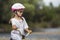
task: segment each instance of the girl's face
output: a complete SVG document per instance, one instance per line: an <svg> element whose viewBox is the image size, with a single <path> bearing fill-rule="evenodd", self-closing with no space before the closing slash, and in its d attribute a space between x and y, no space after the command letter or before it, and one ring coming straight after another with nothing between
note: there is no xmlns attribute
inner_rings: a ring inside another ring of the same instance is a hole
<svg viewBox="0 0 60 40"><path fill-rule="evenodd" d="M17 13L19 17L21 17L23 13L23 10L18 10Z"/></svg>

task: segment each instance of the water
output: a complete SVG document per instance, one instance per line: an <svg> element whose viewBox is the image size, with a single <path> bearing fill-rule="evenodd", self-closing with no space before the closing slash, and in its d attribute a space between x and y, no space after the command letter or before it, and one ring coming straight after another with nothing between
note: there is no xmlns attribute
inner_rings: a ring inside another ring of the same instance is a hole
<svg viewBox="0 0 60 40"><path fill-rule="evenodd" d="M40 32L33 33L27 37L26 36L26 40L60 40L60 29L53 29L49 30L51 29L45 29L47 30L44 29L45 32L42 33ZM10 34L8 33L2 33L4 34L0 33L0 40L9 40L10 36ZM59 32L56 34L57 33L51 34L47 33L49 34L44 33L46 32Z"/></svg>

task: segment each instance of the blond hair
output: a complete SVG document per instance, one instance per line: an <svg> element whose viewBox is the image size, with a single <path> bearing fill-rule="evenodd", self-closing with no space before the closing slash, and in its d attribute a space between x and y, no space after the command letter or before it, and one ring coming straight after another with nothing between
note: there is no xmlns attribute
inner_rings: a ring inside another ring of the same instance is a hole
<svg viewBox="0 0 60 40"><path fill-rule="evenodd" d="M13 13L12 12L11 17L9 21L9 24L11 24L11 19L15 17L15 14Z"/></svg>

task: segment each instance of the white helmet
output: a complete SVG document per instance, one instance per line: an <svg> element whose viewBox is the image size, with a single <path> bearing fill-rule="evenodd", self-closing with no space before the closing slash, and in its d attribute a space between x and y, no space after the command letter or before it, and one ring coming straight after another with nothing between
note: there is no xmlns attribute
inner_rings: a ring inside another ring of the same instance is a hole
<svg viewBox="0 0 60 40"><path fill-rule="evenodd" d="M13 4L11 8L12 10L12 11L24 9L25 8L23 4L19 3L14 3L16 4Z"/></svg>

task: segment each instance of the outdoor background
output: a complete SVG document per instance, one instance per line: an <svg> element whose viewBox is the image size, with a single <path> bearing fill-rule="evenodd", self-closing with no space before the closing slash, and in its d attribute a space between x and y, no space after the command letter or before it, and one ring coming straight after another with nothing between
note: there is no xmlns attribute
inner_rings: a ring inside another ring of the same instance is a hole
<svg viewBox="0 0 60 40"><path fill-rule="evenodd" d="M8 37L10 37L10 32L11 32L11 24L9 24L9 21L12 15L11 7L14 3L17 3L17 2L22 3L26 8L25 8L23 15L25 18L31 30L32 28L33 34L32 34L32 38L35 38L34 40L40 40L40 39L36 39L36 38L42 38L44 40L44 38L52 38L50 40L53 40L54 37L54 40L59 40L60 39L60 1L59 0L0 0L0 40L5 40L4 38L6 38L6 40L7 40ZM7 36L7 38L5 36ZM45 39L48 40L48 39ZM56 39L56 38L58 38ZM38 36L38 37L37 36ZM29 37L30 38L30 37ZM32 40L33 40L33 39Z"/></svg>
<svg viewBox="0 0 60 40"><path fill-rule="evenodd" d="M50 5L46 5L45 2L45 1L41 0L0 0L0 32L10 32L11 30L11 24L10 26L9 21L10 19L12 14L11 7L14 3L18 2L23 4L26 8L25 8L23 16L24 16L28 24L31 29L35 30L36 27L37 29L40 28L59 28L60 26L60 5L57 6L57 3L60 1L57 0L57 1L54 6L52 1L48 3L47 2L49 1L47 0L46 3Z"/></svg>

